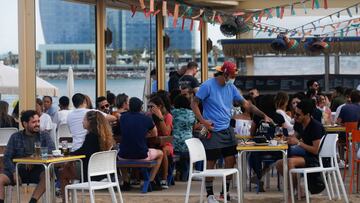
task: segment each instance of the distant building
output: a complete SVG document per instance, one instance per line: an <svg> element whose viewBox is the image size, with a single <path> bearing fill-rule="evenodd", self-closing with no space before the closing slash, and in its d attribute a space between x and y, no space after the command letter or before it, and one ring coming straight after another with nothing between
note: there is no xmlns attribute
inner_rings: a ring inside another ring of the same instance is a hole
<svg viewBox="0 0 360 203"><path fill-rule="evenodd" d="M39 0L40 16L46 44L95 44L95 7L92 5L82 4L59 0ZM112 9L107 9L107 22L108 28L113 32L113 42L109 48L125 50L142 50L145 48L148 50L155 50L156 37L155 26L155 18L145 18L143 14L139 11L132 19L131 12ZM181 19L178 20L177 29L172 28L172 19L169 19L169 27L165 30L170 38L170 45L169 49L175 49L184 51L194 49L194 34L189 31L190 20L186 20L185 26L186 28L182 33L181 28ZM152 43L150 45L150 39L152 39Z"/></svg>

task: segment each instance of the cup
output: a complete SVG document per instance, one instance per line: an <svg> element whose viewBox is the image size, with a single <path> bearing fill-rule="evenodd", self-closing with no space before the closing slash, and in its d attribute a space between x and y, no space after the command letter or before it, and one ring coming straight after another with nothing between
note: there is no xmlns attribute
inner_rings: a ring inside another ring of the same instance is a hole
<svg viewBox="0 0 360 203"><path fill-rule="evenodd" d="M52 154L55 156L60 156L61 154L61 150L52 150Z"/></svg>
<svg viewBox="0 0 360 203"><path fill-rule="evenodd" d="M41 158L47 158L48 156L48 147L41 147Z"/></svg>
<svg viewBox="0 0 360 203"><path fill-rule="evenodd" d="M61 153L65 156L69 154L69 151L68 142L65 140L61 142Z"/></svg>
<svg viewBox="0 0 360 203"><path fill-rule="evenodd" d="M34 153L35 157L40 157L41 153L41 142L35 142L34 145Z"/></svg>
<svg viewBox="0 0 360 203"><path fill-rule="evenodd" d="M279 141L272 139L274 140L270 140L270 145L273 146L277 146L278 142Z"/></svg>

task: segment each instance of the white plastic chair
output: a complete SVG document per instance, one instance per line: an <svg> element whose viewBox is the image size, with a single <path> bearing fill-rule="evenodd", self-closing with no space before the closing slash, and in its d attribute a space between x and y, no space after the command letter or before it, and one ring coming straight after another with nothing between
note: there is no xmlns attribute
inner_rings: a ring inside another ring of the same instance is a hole
<svg viewBox="0 0 360 203"><path fill-rule="evenodd" d="M11 128L0 128L0 147L6 147L9 139L10 139L11 135L19 131L18 130L17 128L13 128L9 127ZM0 157L3 157L4 155L5 154L0 154Z"/></svg>
<svg viewBox="0 0 360 203"><path fill-rule="evenodd" d="M236 168L228 169L207 169L206 166L206 156L204 147L200 140L196 138L192 138L185 141L189 151L190 160L190 164L189 177L187 187L185 203L188 203L189 200L190 190L192 178L197 177L201 178L202 179L201 188L200 198L200 202L203 202L203 196L205 185L205 177L222 177L223 179L224 197L224 202L227 203L226 179L228 175L236 174L237 185L240 185L239 180L239 174L237 169ZM198 173L193 173L193 164L199 161L204 161L203 167L203 171L197 172ZM240 188L238 187L237 186L238 203L240 203Z"/></svg>
<svg viewBox="0 0 360 203"><path fill-rule="evenodd" d="M105 151L94 153L90 158L88 168L88 182L81 183L68 185L65 188L65 202L68 203L68 190L74 190L73 197L73 202L77 202L76 190L89 190L90 196L90 202L95 203L95 199L94 190L99 190L108 188L110 192L111 196L112 202L117 202L116 195L114 189L115 186L119 193L120 202L123 203L123 201L119 185L117 173L116 162L116 158L117 152L115 149L110 151ZM91 181L91 177L100 175L107 175L107 181ZM112 182L110 175L114 174L115 178L115 182Z"/></svg>
<svg viewBox="0 0 360 203"><path fill-rule="evenodd" d="M68 125L66 124L61 124L58 126L57 133L57 140L56 138L58 146L60 142L60 138L72 138L72 136Z"/></svg>
<svg viewBox="0 0 360 203"><path fill-rule="evenodd" d="M325 135L320 141L324 143L319 154L319 159L320 165L319 167L299 168L292 169L289 171L290 183L290 187L292 202L295 203L294 196L294 192L293 185L292 174L303 174L304 179L304 183L306 198L306 202L309 203L310 199L308 188L308 183L307 174L321 172L323 177L327 192L330 200L332 199L331 196L335 197L334 196L332 185L331 174L332 174L335 185L336 192L339 200L342 200L339 192L338 183L340 183L341 189L344 196L345 202L347 203L349 202L344 185L343 180L341 176L337 161L336 149L336 145L338 138L338 134L327 134L325 138ZM324 168L322 158L330 158L331 166ZM331 195L329 190L328 181L331 187ZM326 173L329 176L326 179ZM299 184L299 179L298 182Z"/></svg>

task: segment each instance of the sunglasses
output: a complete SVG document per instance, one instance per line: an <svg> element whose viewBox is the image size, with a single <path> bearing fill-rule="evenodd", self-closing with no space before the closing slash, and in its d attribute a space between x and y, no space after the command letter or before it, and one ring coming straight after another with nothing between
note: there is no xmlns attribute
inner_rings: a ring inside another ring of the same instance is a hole
<svg viewBox="0 0 360 203"><path fill-rule="evenodd" d="M108 104L105 105L100 107L100 109L104 109L109 108L110 105Z"/></svg>
<svg viewBox="0 0 360 203"><path fill-rule="evenodd" d="M302 115L299 113L295 113L294 116L299 117Z"/></svg>

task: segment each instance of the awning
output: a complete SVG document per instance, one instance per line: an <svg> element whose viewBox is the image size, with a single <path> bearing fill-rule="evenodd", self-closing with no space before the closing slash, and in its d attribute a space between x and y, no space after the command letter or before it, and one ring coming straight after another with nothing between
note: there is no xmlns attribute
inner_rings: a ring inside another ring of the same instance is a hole
<svg viewBox="0 0 360 203"><path fill-rule="evenodd" d="M299 41L299 46L295 49L290 51L281 52L273 50L270 45L274 39L225 39L220 41L223 47L223 52L225 56L230 57L243 57L247 55L265 55L269 54L288 55L318 55L305 50L304 47L304 42L300 42L301 41L300 37L295 39ZM349 55L353 55L360 54L360 37L346 37L342 38L338 37L332 38L326 38L325 40L331 47L324 53L332 54ZM313 38L306 38L309 40Z"/></svg>

